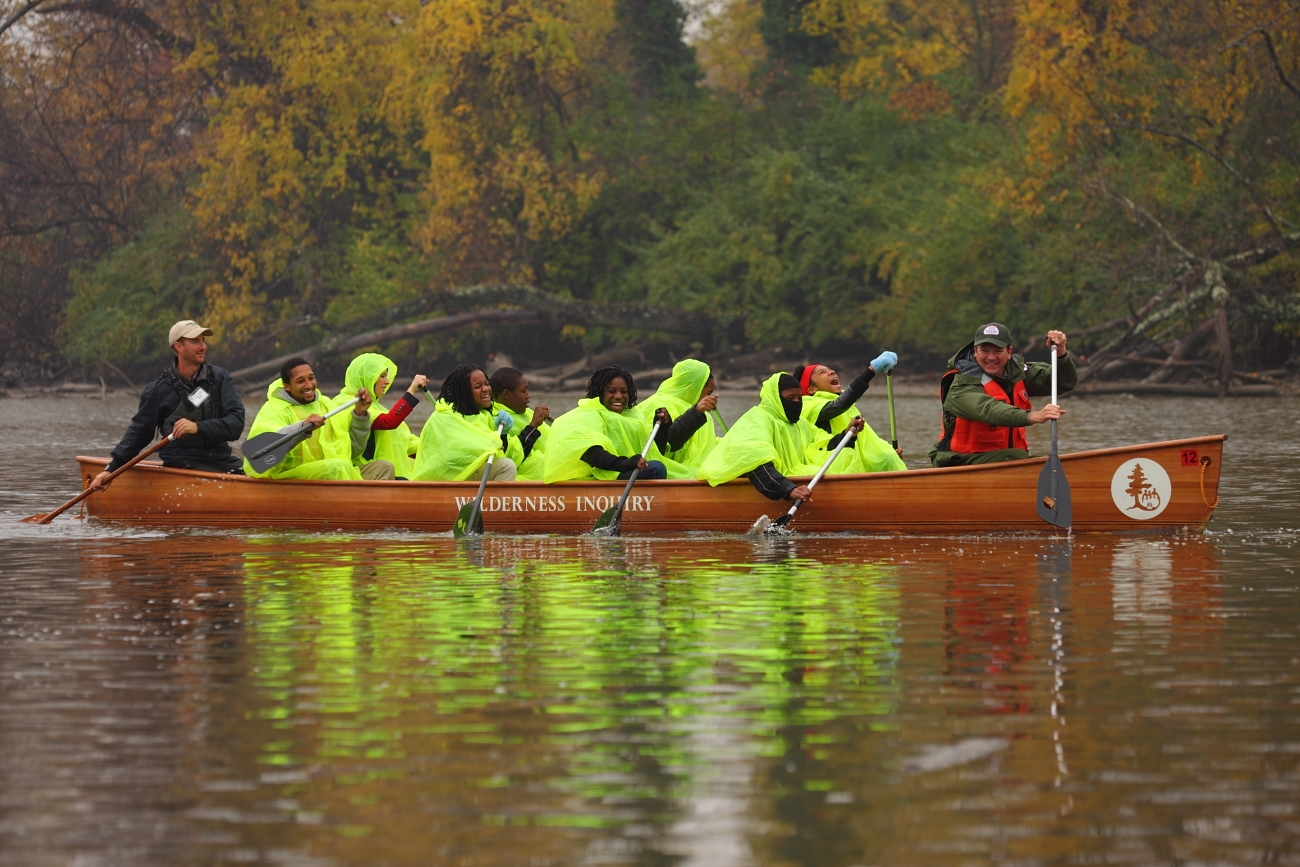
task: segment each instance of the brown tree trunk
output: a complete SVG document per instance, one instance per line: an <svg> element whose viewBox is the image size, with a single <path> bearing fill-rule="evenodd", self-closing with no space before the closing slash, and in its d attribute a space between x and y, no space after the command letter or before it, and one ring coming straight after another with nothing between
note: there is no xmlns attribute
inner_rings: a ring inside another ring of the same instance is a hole
<svg viewBox="0 0 1300 867"><path fill-rule="evenodd" d="M1218 299L1215 321L1220 359L1218 386L1217 392L1219 397L1227 396L1233 373L1232 355L1227 305L1228 299L1226 294Z"/></svg>

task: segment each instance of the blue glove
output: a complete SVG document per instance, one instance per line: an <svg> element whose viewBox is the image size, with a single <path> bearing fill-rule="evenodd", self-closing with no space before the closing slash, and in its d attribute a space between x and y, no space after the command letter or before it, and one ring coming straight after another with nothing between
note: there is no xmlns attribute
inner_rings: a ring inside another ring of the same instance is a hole
<svg viewBox="0 0 1300 867"><path fill-rule="evenodd" d="M885 374L892 370L896 365L898 361L898 357L896 353L891 351L885 351L875 358L870 364L871 368L878 374Z"/></svg>
<svg viewBox="0 0 1300 867"><path fill-rule="evenodd" d="M513 417L505 410L500 410L494 417L494 426L502 426L503 432L509 432L513 426L514 422Z"/></svg>

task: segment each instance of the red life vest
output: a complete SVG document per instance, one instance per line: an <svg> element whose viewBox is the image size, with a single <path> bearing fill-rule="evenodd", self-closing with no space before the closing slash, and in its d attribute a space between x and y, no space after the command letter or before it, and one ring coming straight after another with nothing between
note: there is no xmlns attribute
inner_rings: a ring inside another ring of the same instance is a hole
<svg viewBox="0 0 1300 867"><path fill-rule="evenodd" d="M958 453L968 454L1012 448L1028 450L1026 427L1003 427L957 417L948 450ZM1026 411L1032 411L1032 406L1023 380L1016 381L1012 388L1013 401L1008 401L1006 393L996 381L989 379L982 384L986 394L1003 403L1010 403ZM951 370L944 376L946 387L958 371ZM944 387L940 390L945 398L948 389ZM945 434L941 430L940 439Z"/></svg>

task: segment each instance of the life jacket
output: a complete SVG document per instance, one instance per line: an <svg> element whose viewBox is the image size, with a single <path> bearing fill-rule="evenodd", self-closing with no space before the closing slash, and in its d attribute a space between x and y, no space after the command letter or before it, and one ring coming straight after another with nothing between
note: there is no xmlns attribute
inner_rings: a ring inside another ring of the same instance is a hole
<svg viewBox="0 0 1300 867"><path fill-rule="evenodd" d="M1025 427L1001 427L978 421L955 417L951 438L943 445L947 432L945 427L941 429L939 437L942 450L965 454L970 454L1012 448L1028 450L1027 432ZM994 399L1004 403L1011 403L1022 410L1031 411L1032 405L1023 379L1017 380L1012 387L1012 400L1008 401L1006 393L1000 384L991 378L986 378L983 384L984 392ZM940 388L941 405L945 401L953 379L960 372L954 368L944 374Z"/></svg>

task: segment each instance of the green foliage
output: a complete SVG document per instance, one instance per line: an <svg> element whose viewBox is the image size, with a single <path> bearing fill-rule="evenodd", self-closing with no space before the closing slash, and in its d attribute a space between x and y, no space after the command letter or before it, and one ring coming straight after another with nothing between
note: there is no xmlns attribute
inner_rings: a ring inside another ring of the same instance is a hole
<svg viewBox="0 0 1300 867"><path fill-rule="evenodd" d="M679 96L692 93L695 84L704 76L695 61L695 50L683 42L683 29L686 13L678 0L617 0L616 15L630 45L635 77L646 93L658 96Z"/></svg>
<svg viewBox="0 0 1300 867"><path fill-rule="evenodd" d="M166 340L170 325L187 317L203 322L206 289L217 281L220 273L210 252L195 243L201 237L188 210L176 207L156 215L134 239L116 248L108 257L73 270L71 280L72 296L65 309L62 332L65 356L85 362L106 361L121 365L166 359L171 352Z"/></svg>

